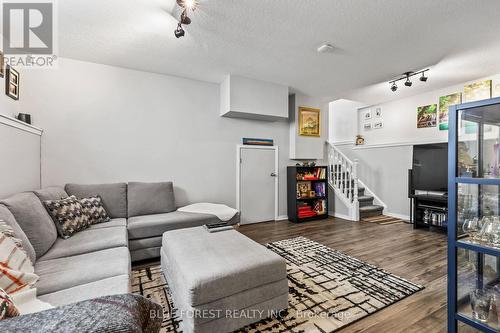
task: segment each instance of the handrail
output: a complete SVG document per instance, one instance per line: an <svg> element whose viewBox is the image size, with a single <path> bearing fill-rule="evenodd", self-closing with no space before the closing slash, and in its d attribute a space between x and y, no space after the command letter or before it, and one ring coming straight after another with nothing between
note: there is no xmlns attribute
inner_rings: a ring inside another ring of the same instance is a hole
<svg viewBox="0 0 500 333"><path fill-rule="evenodd" d="M358 182L358 161L356 160L352 161L336 147L329 143L328 144L328 183L334 190L336 194L344 203L349 209L351 218L356 221L359 220Z"/></svg>

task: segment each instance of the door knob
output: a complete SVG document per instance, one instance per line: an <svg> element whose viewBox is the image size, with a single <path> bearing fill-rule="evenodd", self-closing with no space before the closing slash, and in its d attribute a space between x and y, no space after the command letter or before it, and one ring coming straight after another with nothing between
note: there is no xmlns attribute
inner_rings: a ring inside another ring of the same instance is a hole
<svg viewBox="0 0 500 333"><path fill-rule="evenodd" d="M277 177L277 174L274 172L273 172L269 175L272 177Z"/></svg>

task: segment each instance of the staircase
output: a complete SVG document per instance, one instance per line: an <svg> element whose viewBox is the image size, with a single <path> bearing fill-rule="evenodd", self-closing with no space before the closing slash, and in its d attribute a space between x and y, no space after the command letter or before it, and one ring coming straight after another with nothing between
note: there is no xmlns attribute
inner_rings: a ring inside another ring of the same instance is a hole
<svg viewBox="0 0 500 333"><path fill-rule="evenodd" d="M358 167L358 160L352 161L336 147L328 143L328 183L330 188L334 190L335 195L345 204L349 211L349 218L354 221L358 221L363 218L383 215L384 205L375 204L375 201L382 202L375 197L369 189L359 180L357 175Z"/></svg>

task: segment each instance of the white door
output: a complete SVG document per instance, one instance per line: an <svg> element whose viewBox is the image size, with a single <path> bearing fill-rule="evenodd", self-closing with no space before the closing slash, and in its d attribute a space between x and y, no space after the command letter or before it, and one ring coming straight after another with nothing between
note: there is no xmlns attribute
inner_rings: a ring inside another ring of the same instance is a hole
<svg viewBox="0 0 500 333"><path fill-rule="evenodd" d="M277 172L276 168L277 156L277 152L275 149L249 148L242 147L240 157L240 200L241 222L243 224L271 221L275 220L275 210L277 197L275 191L277 187Z"/></svg>

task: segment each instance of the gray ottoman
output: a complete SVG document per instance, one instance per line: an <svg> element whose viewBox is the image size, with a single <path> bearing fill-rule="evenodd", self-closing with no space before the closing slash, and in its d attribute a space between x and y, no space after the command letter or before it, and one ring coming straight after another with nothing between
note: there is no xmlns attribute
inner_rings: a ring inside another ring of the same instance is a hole
<svg viewBox="0 0 500 333"><path fill-rule="evenodd" d="M285 259L234 230L210 233L202 227L193 228L170 231L163 234L161 253L161 265L172 293L174 303L182 320L181 327L185 333L196 332L230 332L247 325L276 314L288 307L288 286Z"/></svg>

